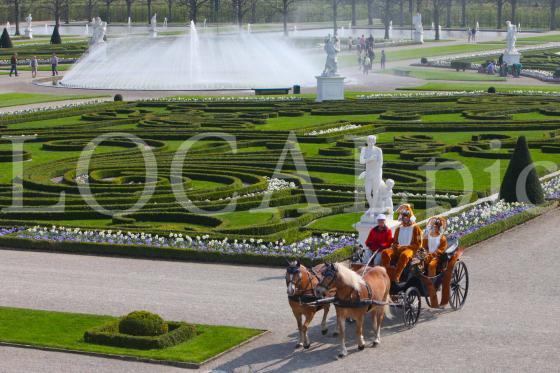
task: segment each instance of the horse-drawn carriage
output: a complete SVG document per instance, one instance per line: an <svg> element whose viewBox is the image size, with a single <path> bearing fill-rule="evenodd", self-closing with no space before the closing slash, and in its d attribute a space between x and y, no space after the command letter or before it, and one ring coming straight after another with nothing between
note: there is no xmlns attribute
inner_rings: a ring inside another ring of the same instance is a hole
<svg viewBox="0 0 560 373"><path fill-rule="evenodd" d="M403 281L391 283L390 293L392 300L391 306L402 309L402 319L405 326L409 328L414 327L419 318L422 305L422 297L426 300L426 304L430 307L437 307L430 303L429 286L433 286L434 291L441 290L443 304L448 304L455 310L462 308L466 301L469 285L468 269L466 265L461 259L464 249L459 246L459 240L450 243L439 262L439 267L436 276L430 277L426 274L422 252L419 253L418 258L413 259L405 269L401 277ZM353 264L354 268L358 264Z"/></svg>
<svg viewBox="0 0 560 373"><path fill-rule="evenodd" d="M410 263L401 276L405 280L397 283L391 282L384 267L372 267L362 263L360 250L356 250L351 260L350 269L340 263L320 265L314 269L307 269L298 262L290 263L287 270L286 281L290 303L300 331L300 339L297 346L309 347L310 343L307 333L308 326L316 312L322 309L324 313L322 323L322 332L326 335L326 319L330 304L334 304L337 310L337 334L340 332L342 349L339 357L347 355L345 343L345 320L349 318L356 319L356 327L359 349L365 348L362 329L365 314L370 313L375 334L373 348L380 343L380 330L384 315L390 315L389 307L401 309L402 320L406 327L411 328L417 323L420 315L423 296L430 307L429 287L442 292L442 304L449 303L452 309L460 309L464 304L468 294L469 280L467 267L461 259L463 251L458 241L450 243L439 262L441 266L434 277L427 276L423 263L422 252ZM303 315L306 320L302 322Z"/></svg>

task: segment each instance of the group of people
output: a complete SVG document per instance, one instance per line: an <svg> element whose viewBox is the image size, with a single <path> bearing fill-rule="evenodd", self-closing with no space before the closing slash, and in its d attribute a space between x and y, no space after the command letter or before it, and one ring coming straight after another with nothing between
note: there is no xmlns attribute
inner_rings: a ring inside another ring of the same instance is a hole
<svg viewBox="0 0 560 373"><path fill-rule="evenodd" d="M364 34L359 38L358 38L356 43L358 58L358 64L360 69L364 75L368 75L372 69L376 56L374 49L375 43L375 39L371 33L367 39ZM385 69L386 61L386 55L384 50L382 50L380 60L381 69ZM350 36L348 46L349 44L349 50L351 50L354 42Z"/></svg>
<svg viewBox="0 0 560 373"><path fill-rule="evenodd" d="M394 233L386 224L386 216L382 214L377 216L377 225L371 230L365 243L367 247L365 253L371 265L381 265L385 267L391 280L398 283L404 270L413 258L423 261L429 278L437 275L437 269L442 255L447 250L447 239L443 233L446 225L446 219L442 217L434 217L430 219L425 232L417 225L412 207L408 204L404 204L397 209L399 224ZM428 286L430 293L430 304L438 306L437 296L433 287Z"/></svg>
<svg viewBox="0 0 560 373"><path fill-rule="evenodd" d="M481 64L479 71L479 73L485 73L491 75L499 74L500 77L507 77L509 73L514 77L519 77L521 73L522 68L522 64L520 63L509 65L505 62L502 53L497 61L489 60L486 61L486 64Z"/></svg>
<svg viewBox="0 0 560 373"><path fill-rule="evenodd" d="M476 42L476 38L477 30L476 28L467 28L467 32L468 42L471 43L471 42L474 43Z"/></svg>
<svg viewBox="0 0 560 373"><path fill-rule="evenodd" d="M18 71L18 54L14 53L10 60L10 67L11 65L9 76L12 77L12 75L19 76ZM52 76L58 76L59 72L58 71L59 59L55 53L53 53L50 59L51 70ZM36 78L39 64L37 57L33 56L30 60L29 65L31 69L32 78Z"/></svg>

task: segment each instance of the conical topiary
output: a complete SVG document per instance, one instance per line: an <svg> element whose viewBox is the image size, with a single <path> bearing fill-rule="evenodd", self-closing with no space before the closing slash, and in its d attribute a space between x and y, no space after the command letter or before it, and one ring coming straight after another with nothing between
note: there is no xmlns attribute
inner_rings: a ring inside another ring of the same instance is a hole
<svg viewBox="0 0 560 373"><path fill-rule="evenodd" d="M525 136L519 137L514 151L503 179L499 194L500 198L508 202L520 202L536 204L542 204L544 201L544 193L529 151ZM518 180L521 180L519 187L518 186Z"/></svg>
<svg viewBox="0 0 560 373"><path fill-rule="evenodd" d="M60 44L62 43L58 25L56 25L53 31L50 41L51 44Z"/></svg>
<svg viewBox="0 0 560 373"><path fill-rule="evenodd" d="M0 48L13 48L13 44L11 40L10 36L6 28L4 28L4 29L1 36L0 37Z"/></svg>

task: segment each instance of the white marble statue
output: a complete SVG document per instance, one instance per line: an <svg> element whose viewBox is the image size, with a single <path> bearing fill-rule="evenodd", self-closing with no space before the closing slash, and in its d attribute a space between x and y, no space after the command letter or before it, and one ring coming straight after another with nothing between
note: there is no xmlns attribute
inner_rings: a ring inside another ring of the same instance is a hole
<svg viewBox="0 0 560 373"><path fill-rule="evenodd" d="M155 13L151 19L150 22L150 33L152 37L157 37L157 13Z"/></svg>
<svg viewBox="0 0 560 373"><path fill-rule="evenodd" d="M377 139L375 135L370 135L367 139L367 147L362 147L360 157L360 164L364 164L366 169L360 176L360 179L364 179L366 198L369 205L369 209L366 214L369 215L375 215L379 196L379 190L382 180L383 152L379 147L375 146Z"/></svg>
<svg viewBox="0 0 560 373"><path fill-rule="evenodd" d="M340 51L340 47L338 39L335 35L332 38L330 34L326 40L325 39L325 44L324 49L327 55L327 57L324 70L322 74L323 77L338 76L338 60L337 56Z"/></svg>
<svg viewBox="0 0 560 373"><path fill-rule="evenodd" d="M395 184L394 179L388 179L381 182L379 188L377 201L376 205L376 209L377 209L376 213L380 213L385 214L391 217L394 211L394 206L392 198L393 198L393 188Z"/></svg>
<svg viewBox="0 0 560 373"><path fill-rule="evenodd" d="M389 23L388 34L390 40L394 39L393 38L393 24L392 19Z"/></svg>
<svg viewBox="0 0 560 373"><path fill-rule="evenodd" d="M507 28L507 38L506 36L507 46L506 53L513 54L517 53L516 46L515 46L517 38L517 27L509 21L506 22Z"/></svg>
<svg viewBox="0 0 560 373"><path fill-rule="evenodd" d="M29 14L26 18L25 20L27 23L25 31L25 34L27 38L32 39L33 37L32 23L32 19L33 19L31 14Z"/></svg>
<svg viewBox="0 0 560 373"><path fill-rule="evenodd" d="M423 43L423 37L424 31L422 21L422 17L420 13L417 13L417 14L413 16L414 34L414 41L418 43Z"/></svg>
<svg viewBox="0 0 560 373"><path fill-rule="evenodd" d="M103 21L102 21L100 17L95 17L92 22L92 36L90 40L90 46L94 46L99 44L104 43L107 30L107 23Z"/></svg>

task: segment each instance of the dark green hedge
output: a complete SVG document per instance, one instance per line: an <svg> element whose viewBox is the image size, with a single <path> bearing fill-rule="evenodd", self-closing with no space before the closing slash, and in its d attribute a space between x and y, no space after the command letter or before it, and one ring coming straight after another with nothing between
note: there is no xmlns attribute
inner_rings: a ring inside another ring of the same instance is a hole
<svg viewBox="0 0 560 373"><path fill-rule="evenodd" d="M146 350L151 349L161 349L170 347L184 342L192 338L197 334L195 325L182 322L168 322L169 332L158 336L136 336L119 333L118 329L119 321L113 321L101 326L90 329L84 333L84 341L88 343L120 347Z"/></svg>

